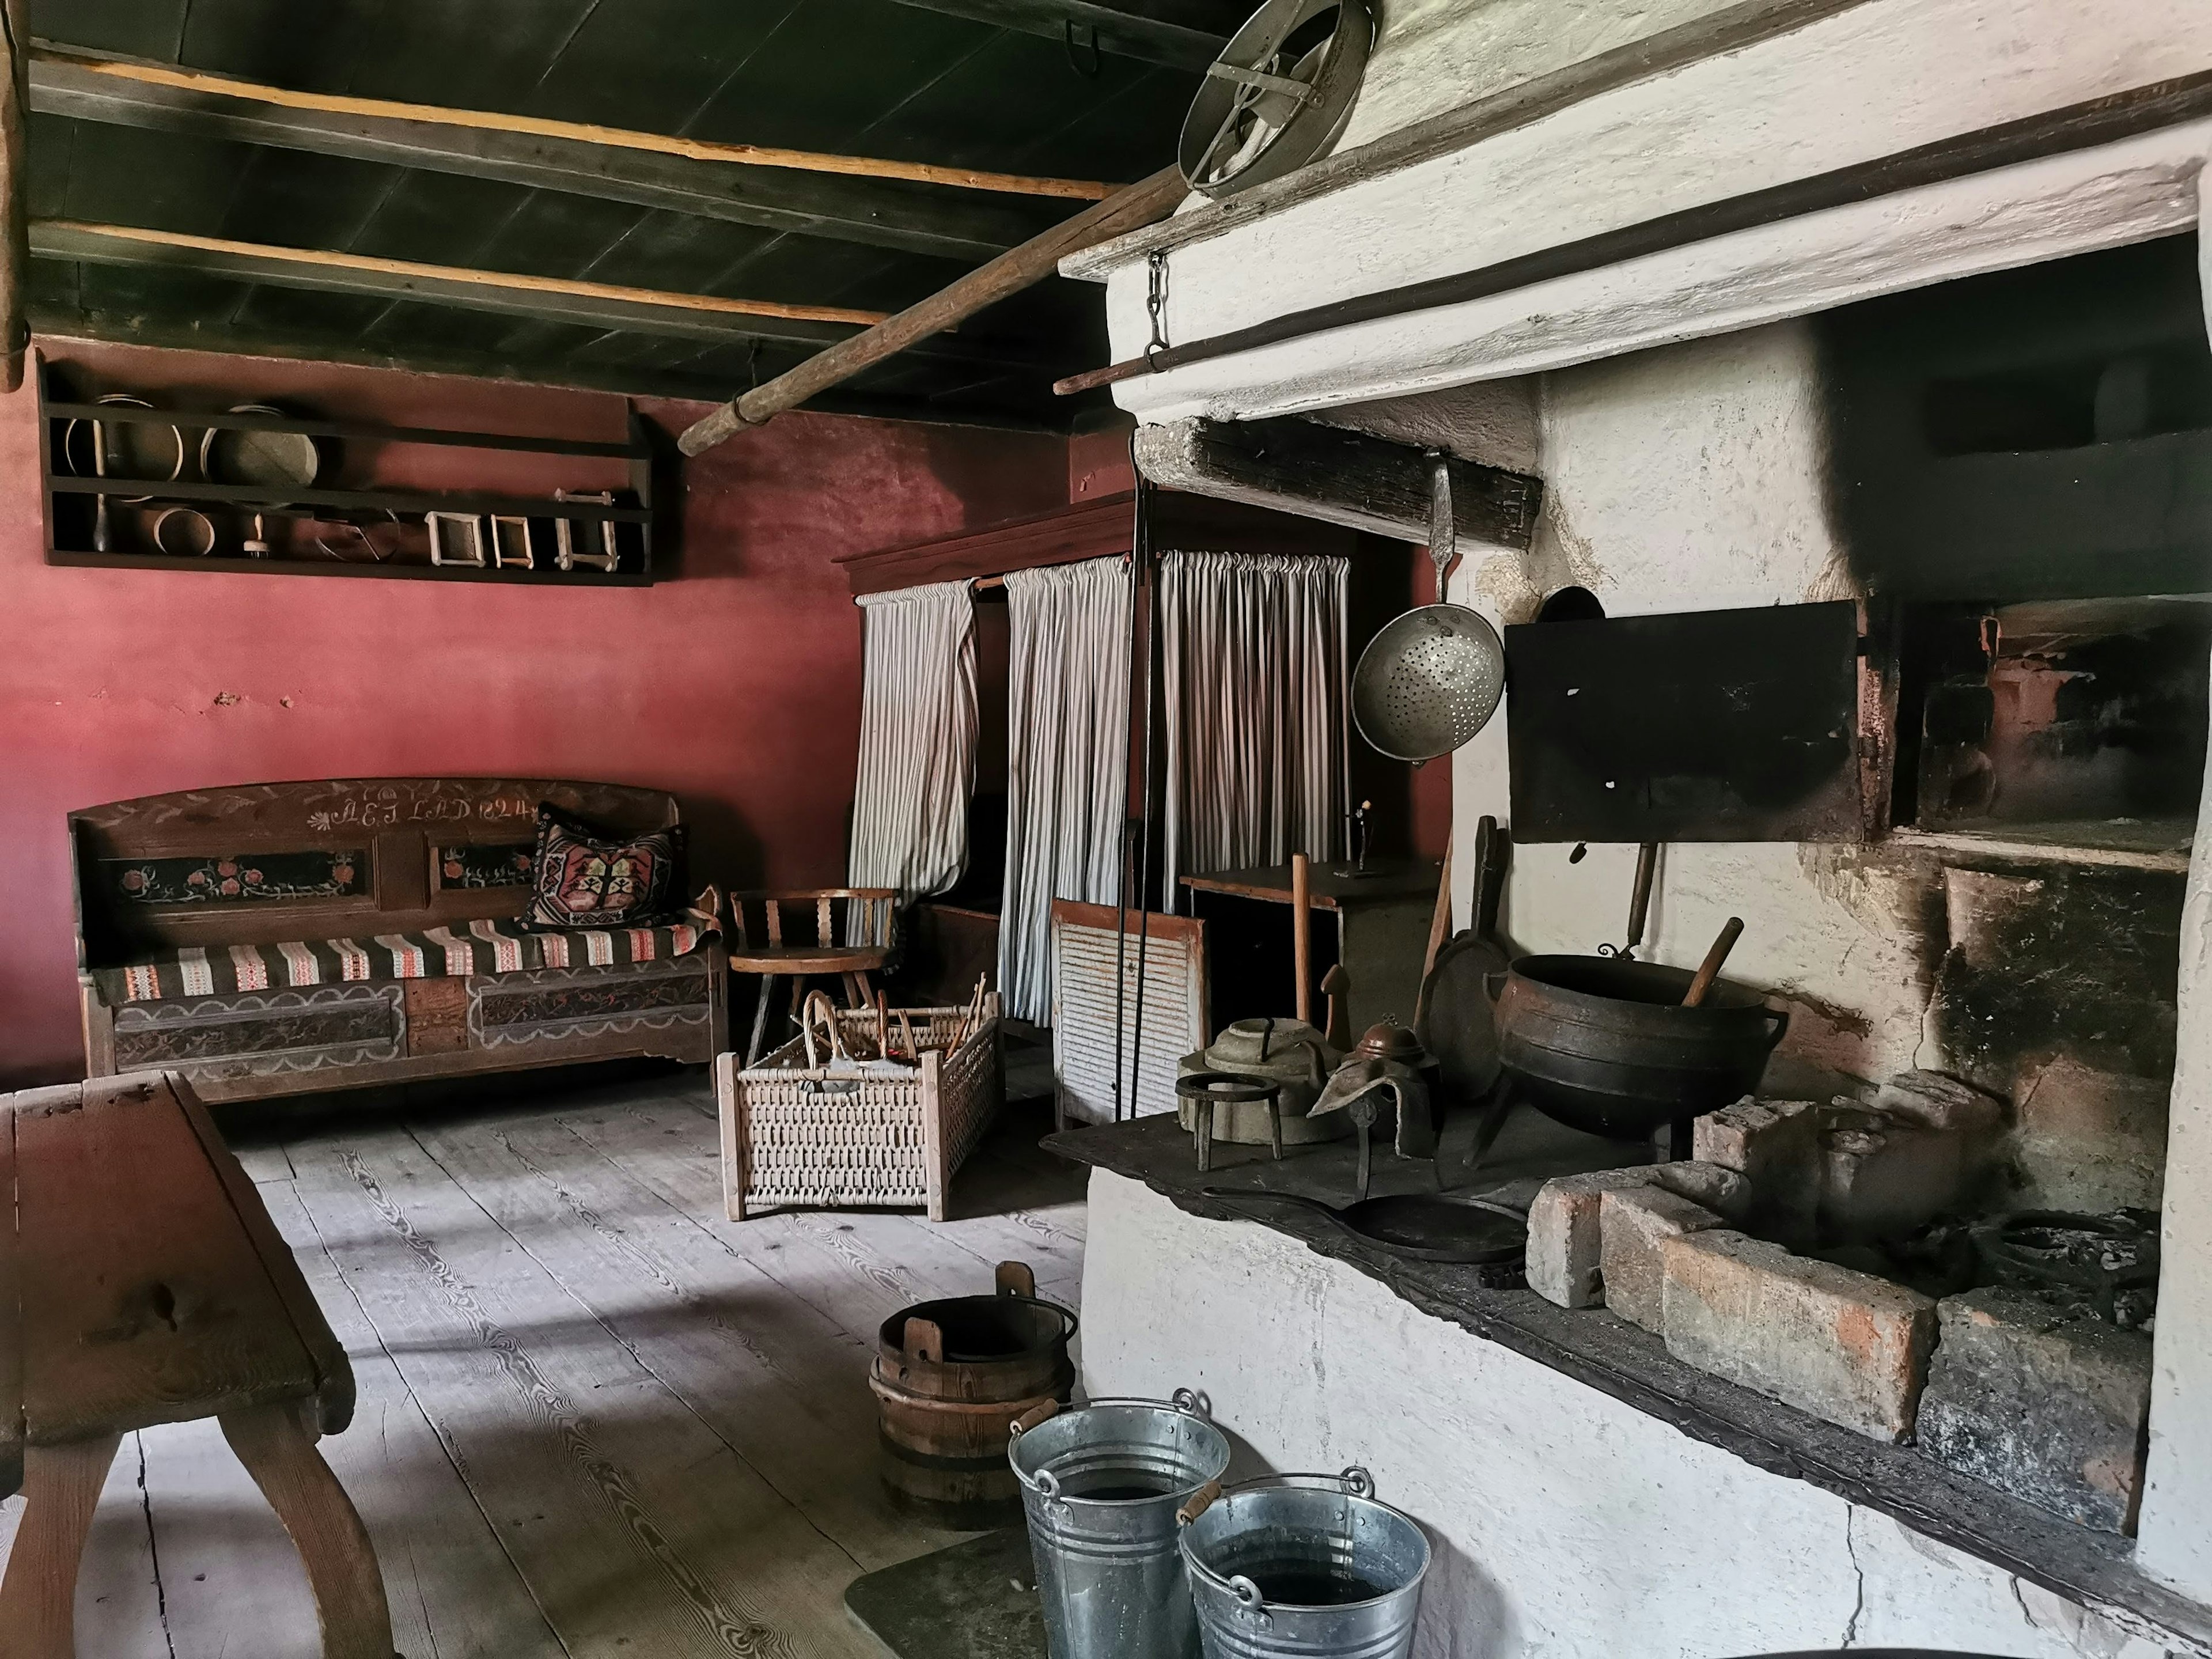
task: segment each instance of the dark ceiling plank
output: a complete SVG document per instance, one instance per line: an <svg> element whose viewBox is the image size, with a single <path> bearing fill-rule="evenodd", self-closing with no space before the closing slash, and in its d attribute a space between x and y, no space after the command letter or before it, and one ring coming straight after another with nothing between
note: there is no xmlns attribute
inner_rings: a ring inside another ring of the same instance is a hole
<svg viewBox="0 0 2212 1659"><path fill-rule="evenodd" d="M769 229L974 261L992 258L1064 216L1057 204L1041 211L973 194L903 187L890 182L711 163L598 143L395 118L289 108L100 76L65 60L47 58L32 65L32 106L34 111L119 126L222 139L473 177L656 208Z"/></svg>
<svg viewBox="0 0 2212 1659"><path fill-rule="evenodd" d="M185 246L121 234L122 229L48 221L33 226L32 247L36 257L135 267L149 266L322 291L374 295L610 328L721 341L778 340L825 345L850 337L852 326L808 319L698 310L611 294L580 294L486 282L483 272L442 274L435 266L401 272L336 262L342 255L303 264L295 250ZM1034 365L1027 352L984 342L939 337L918 348L924 354L951 362L1018 368Z"/></svg>
<svg viewBox="0 0 2212 1659"><path fill-rule="evenodd" d="M1096 0L896 0L900 3L1066 42L1073 30L1077 52L1087 54L1094 30L1098 52L1200 72L1220 56L1231 34L1245 21L1249 7L1216 0L1188 0L1178 5L1159 0L1117 0L1112 4Z"/></svg>

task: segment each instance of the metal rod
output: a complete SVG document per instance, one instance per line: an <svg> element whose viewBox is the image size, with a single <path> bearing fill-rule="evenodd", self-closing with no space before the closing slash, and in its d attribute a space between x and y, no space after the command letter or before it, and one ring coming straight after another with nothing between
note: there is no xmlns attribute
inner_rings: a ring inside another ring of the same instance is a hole
<svg viewBox="0 0 2212 1659"><path fill-rule="evenodd" d="M1139 471L1133 505L1132 575L1145 602L1143 759L1136 786L1141 790L1137 891L1139 921L1130 1098L1133 1111L1140 1059L1147 971L1152 843L1152 793L1154 751L1153 708L1158 641L1158 585L1152 568L1149 514L1152 486Z"/></svg>
<svg viewBox="0 0 2212 1659"><path fill-rule="evenodd" d="M1120 857L1117 862L1116 902L1115 1048L1113 1092L1114 1121L1120 1123L1124 1118L1124 1057L1127 1014L1127 920L1133 862L1129 811L1128 723L1126 705L1123 732L1122 809L1119 820ZM1136 678L1138 561L1130 559L1130 583L1125 672L1125 695L1132 696ZM1133 1079L1128 1091L1131 1115L1134 1115ZM1139 527L1133 515L1132 533L1133 550ZM1141 497L1132 514L1141 514Z"/></svg>

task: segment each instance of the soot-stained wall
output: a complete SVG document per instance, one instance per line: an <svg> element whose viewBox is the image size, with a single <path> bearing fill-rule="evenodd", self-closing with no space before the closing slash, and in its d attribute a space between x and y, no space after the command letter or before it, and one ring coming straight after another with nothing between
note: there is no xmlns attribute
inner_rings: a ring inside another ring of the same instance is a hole
<svg viewBox="0 0 2212 1659"><path fill-rule="evenodd" d="M0 525L0 1086L76 1076L81 1069L65 812L104 801L208 785L346 775L501 775L600 780L674 790L694 826L694 881L801 885L841 878L856 753L861 635L836 554L942 535L1054 507L1066 500L1066 444L1055 437L793 414L666 472L661 553L681 577L648 588L599 590L253 574L49 568L43 561L35 392L28 387L0 403L0 473L15 509ZM368 421L620 441L623 402L600 395L319 365L56 343L50 351L89 380L142 389L157 403L216 410L249 398ZM416 450L392 477L430 488L493 487L543 494L567 482L544 457ZM665 433L682 429L697 407L643 402L640 412Z"/></svg>
<svg viewBox="0 0 2212 1659"><path fill-rule="evenodd" d="M1730 915L1747 923L1728 975L1771 994L1793 1017L1768 1092L1820 1085L1820 1073L1875 1081L1916 1064L1954 1073L2004 1095L2014 1106L2019 1201L2072 1208L2126 1202L2156 1206L2164 1156L2182 878L2161 871L1985 859L1922 846L1680 843L1662 850L1644 954L1654 960L1693 965ZM1547 485L1546 516L1530 555L1498 554L1463 566L1454 591L1503 622L1529 621L1545 593L1573 582L1591 589L1613 617L1860 598L1869 587L1833 504L1826 378L1814 327L1792 323L1547 375L1542 390L1540 468ZM1516 846L1503 927L1518 950L1583 952L1622 939L1636 849L1595 844L1579 862L1563 844ZM1457 821L1488 812L1510 822L1506 760L1507 714L1455 757ZM2080 571L2081 592L2096 591L2093 562ZM1460 871L1458 901L1465 918L1467 872Z"/></svg>

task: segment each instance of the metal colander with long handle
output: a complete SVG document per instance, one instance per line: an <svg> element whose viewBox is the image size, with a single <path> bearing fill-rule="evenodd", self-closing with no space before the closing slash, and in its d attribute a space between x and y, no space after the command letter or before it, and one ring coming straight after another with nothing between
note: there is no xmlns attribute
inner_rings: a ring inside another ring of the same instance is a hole
<svg viewBox="0 0 2212 1659"><path fill-rule="evenodd" d="M1431 457L1430 552L1437 574L1437 603L1410 611L1388 623L1367 645L1355 670L1351 690L1353 723L1370 746L1395 758L1419 763L1449 753L1474 738L1492 718L1501 701L1504 683L1504 655L1499 635L1485 617L1468 607L1444 602L1445 580L1455 551L1455 531L1448 465L1441 454Z"/></svg>

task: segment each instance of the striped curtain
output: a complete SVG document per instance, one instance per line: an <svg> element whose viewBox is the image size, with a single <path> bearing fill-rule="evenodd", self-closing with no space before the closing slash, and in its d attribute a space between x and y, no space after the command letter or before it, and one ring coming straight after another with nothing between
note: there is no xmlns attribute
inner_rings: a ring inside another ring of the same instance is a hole
<svg viewBox="0 0 2212 1659"><path fill-rule="evenodd" d="M999 984L1007 1013L1024 1019L1048 1021L1051 1010L1050 911L1054 897L1103 904L1115 901L1127 794L1129 574L1122 559L1109 558L1007 574L1010 615L1009 796L1005 894L1000 921Z"/></svg>
<svg viewBox="0 0 2212 1659"><path fill-rule="evenodd" d="M957 581L862 596L865 665L859 762L848 866L850 885L896 888L902 903L952 887L968 861L967 817L975 782L978 720L973 603L967 582Z"/></svg>
<svg viewBox="0 0 2212 1659"><path fill-rule="evenodd" d="M1161 592L1167 736L1164 837L1167 905L1176 908L1182 874L1283 864L1297 850L1322 859L1342 846L1348 787L1347 559L1170 551L1163 560Z"/></svg>

